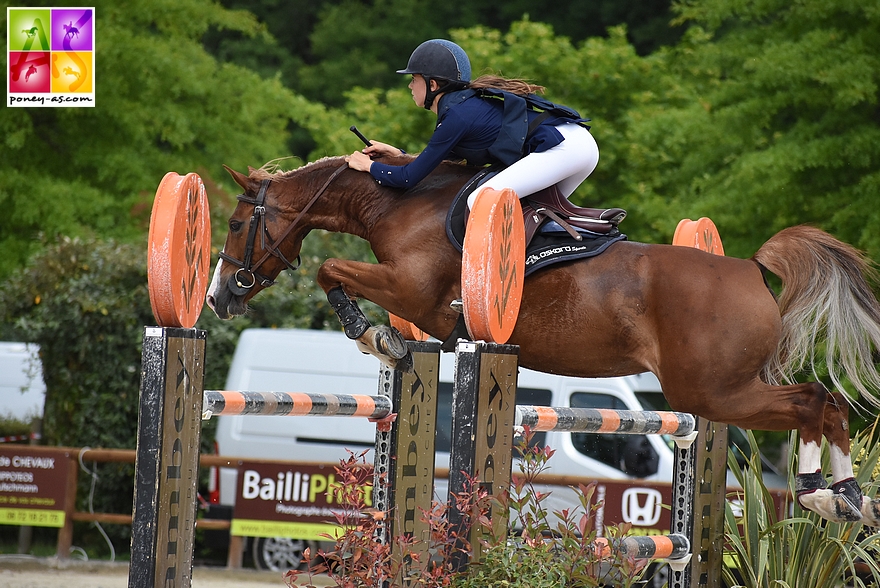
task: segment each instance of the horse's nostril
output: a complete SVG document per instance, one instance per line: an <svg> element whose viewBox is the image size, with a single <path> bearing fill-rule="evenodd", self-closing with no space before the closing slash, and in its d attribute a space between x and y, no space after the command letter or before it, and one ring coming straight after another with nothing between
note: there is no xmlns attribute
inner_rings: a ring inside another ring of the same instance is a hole
<svg viewBox="0 0 880 588"><path fill-rule="evenodd" d="M209 294L209 295L206 296L206 303L211 310L215 310L215 300L213 296Z"/></svg>

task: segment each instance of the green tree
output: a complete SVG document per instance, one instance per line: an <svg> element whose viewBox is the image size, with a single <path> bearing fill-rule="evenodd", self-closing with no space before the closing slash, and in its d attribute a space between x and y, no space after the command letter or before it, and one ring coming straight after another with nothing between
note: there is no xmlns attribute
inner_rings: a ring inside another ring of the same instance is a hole
<svg viewBox="0 0 880 588"><path fill-rule="evenodd" d="M813 222L880 259L880 213L875 205L880 187L880 118L878 114L878 87L880 76L880 12L874 4L831 0L725 2L721 0L699 0L677 4L681 19L693 24L684 42L668 54L669 68L680 78L686 99L677 104L657 100L631 112L626 136L629 146L622 171L642 214L669 222L683 216L711 216L718 224L730 254L748 256L766 239L784 226ZM666 238L658 228L656 238Z"/></svg>
<svg viewBox="0 0 880 588"><path fill-rule="evenodd" d="M223 162L240 168L284 154L292 95L278 80L266 80L238 66L218 63L199 43L209 25L253 35L261 35L262 28L248 12L227 10L208 0L151 0L96 3L96 106L92 108L6 108L0 111L0 201L4 213L0 218L0 277L19 267L39 246L39 234L76 236L99 235L129 240L145 233L153 192L166 171L198 171L204 175L220 174Z"/></svg>
<svg viewBox="0 0 880 588"><path fill-rule="evenodd" d="M448 36L451 29L481 26L504 30L524 18L544 23L578 43L590 37L607 37L609 28L625 24L629 40L641 55L649 54L661 46L675 44L684 26L671 26L670 0L573 0L535 8L534 4L523 0L499 3L492 0L480 0L464 3L422 3L409 0L373 0L369 2L350 0L331 0L309 3L298 0L263 0L259 2L225 0L224 6L251 10L271 33L271 37L247 38L235 31L210 31L205 43L216 56L248 67L269 78L278 73L289 87L313 100L337 107L342 105L345 92L357 86L390 90L398 84L393 71L402 67L411 51L425 39ZM298 141L294 147L308 146L308 142Z"/></svg>
<svg viewBox="0 0 880 588"><path fill-rule="evenodd" d="M630 147L626 136L634 112L654 103L686 104L691 95L682 89L678 80L667 71L663 54L640 57L629 43L623 26L610 29L608 38L592 38L576 46L566 37L557 37L549 25L527 21L515 22L507 33L483 27L455 30L451 35L469 54L476 73L498 73L511 77L523 77L547 86L547 98L574 107L591 119L592 131L600 146L600 162L597 169L571 198L579 204L593 206L619 206L632 204L627 176L622 173ZM338 109L304 103L292 113L297 123L309 130L318 145L309 158L350 152L362 146L347 128L354 123L369 137L396 145L412 153L420 151L428 140L436 122L436 115L414 105L403 78L398 89L387 90L358 88L347 93L347 102ZM626 220L626 231L637 237L652 236L647 217L632 216Z"/></svg>

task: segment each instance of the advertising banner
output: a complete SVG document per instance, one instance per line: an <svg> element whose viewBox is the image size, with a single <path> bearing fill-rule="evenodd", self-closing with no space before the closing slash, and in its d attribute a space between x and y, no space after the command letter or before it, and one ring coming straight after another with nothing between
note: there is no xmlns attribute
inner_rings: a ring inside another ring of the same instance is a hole
<svg viewBox="0 0 880 588"><path fill-rule="evenodd" d="M66 495L69 457L67 452L29 451L27 446L0 447L0 524L63 528L65 521L64 507Z"/></svg>
<svg viewBox="0 0 880 588"><path fill-rule="evenodd" d="M269 463L241 462L238 475L236 503L230 533L235 536L270 537L285 537L312 540L328 540L327 536L336 537L340 528L336 523L335 513L342 511L338 499L335 467L330 465L314 464L281 465ZM366 487L366 502L372 505L372 487Z"/></svg>

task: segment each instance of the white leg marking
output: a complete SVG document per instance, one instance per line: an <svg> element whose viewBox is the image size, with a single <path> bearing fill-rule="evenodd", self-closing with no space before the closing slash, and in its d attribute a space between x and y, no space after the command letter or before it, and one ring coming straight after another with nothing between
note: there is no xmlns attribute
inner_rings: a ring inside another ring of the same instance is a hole
<svg viewBox="0 0 880 588"><path fill-rule="evenodd" d="M799 458L798 473L814 473L821 468L821 448L817 443L813 442L805 443L802 439L799 442Z"/></svg>
<svg viewBox="0 0 880 588"><path fill-rule="evenodd" d="M842 450L835 446L830 446L830 463L832 472L833 482L836 482L854 477L852 463L849 455L844 455Z"/></svg>

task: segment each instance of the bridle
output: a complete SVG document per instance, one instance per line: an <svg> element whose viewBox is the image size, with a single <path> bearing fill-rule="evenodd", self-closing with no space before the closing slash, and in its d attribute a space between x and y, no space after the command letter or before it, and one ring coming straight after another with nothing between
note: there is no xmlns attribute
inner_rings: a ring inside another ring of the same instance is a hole
<svg viewBox="0 0 880 588"><path fill-rule="evenodd" d="M253 205L254 209L250 219L243 261L239 260L222 251L218 254L220 258L238 268L234 275L234 282L228 282L228 287L234 295L244 295L258 283L264 288L273 285L275 281L255 271L271 256L279 258L290 270L295 271L301 263L300 255L296 259L296 265L291 263L278 248L294 229L305 214L341 172L349 167L345 163L333 173L300 212L291 224L287 226L278 238L273 240L266 225L266 209L265 205L266 193L271 182L268 178L262 181L256 197L250 197L244 193L237 195L238 201ZM259 232L261 248L265 252L257 262L253 263L255 241Z"/></svg>

